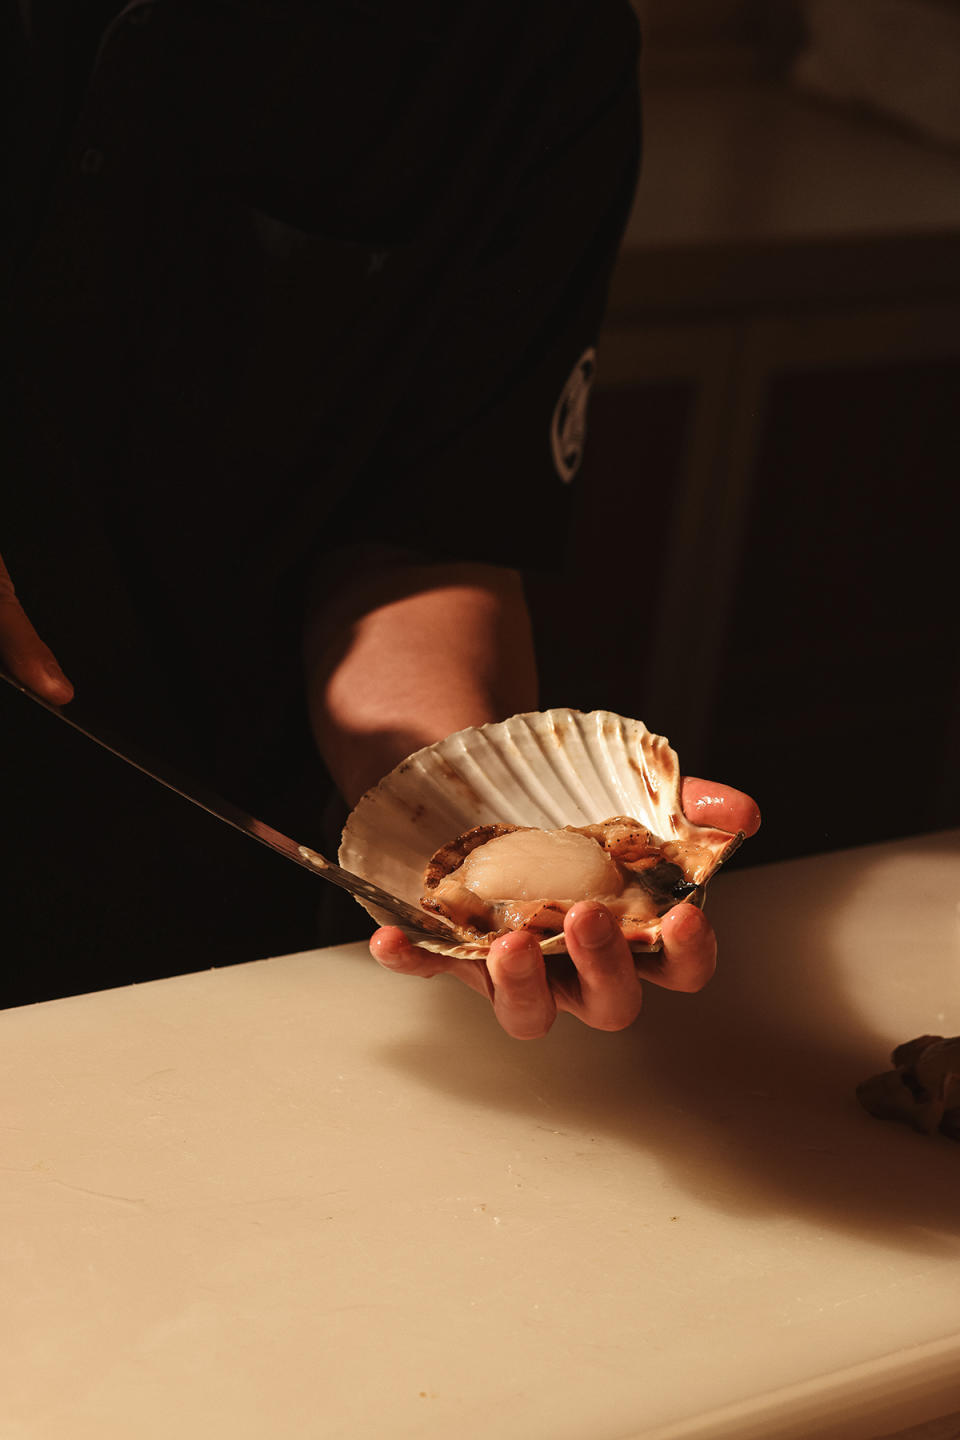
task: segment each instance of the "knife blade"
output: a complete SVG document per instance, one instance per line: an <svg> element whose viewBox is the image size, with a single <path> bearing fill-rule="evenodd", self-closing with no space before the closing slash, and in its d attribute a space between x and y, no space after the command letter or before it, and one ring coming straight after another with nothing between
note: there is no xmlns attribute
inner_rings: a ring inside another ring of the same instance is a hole
<svg viewBox="0 0 960 1440"><path fill-rule="evenodd" d="M443 923L366 879L338 865L310 847L300 844L191 779L186 779L167 764L146 756L125 740L121 742L102 731L95 732L75 720L60 707L36 694L0 667L0 678L48 713L56 717L76 732L167 789L231 827L313 873L396 917L402 929L414 939L423 937L451 939L451 932Z"/></svg>

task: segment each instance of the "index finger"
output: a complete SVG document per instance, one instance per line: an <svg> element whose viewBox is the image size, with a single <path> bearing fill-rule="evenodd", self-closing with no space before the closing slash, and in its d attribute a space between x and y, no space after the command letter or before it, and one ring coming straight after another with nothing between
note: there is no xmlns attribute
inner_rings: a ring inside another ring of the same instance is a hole
<svg viewBox="0 0 960 1440"><path fill-rule="evenodd" d="M377 928L369 942L370 954L384 968L401 974L428 979L444 974L450 974L461 980L479 993L487 995L492 1001L493 995L492 986L484 962L476 960L443 956L415 946L396 925Z"/></svg>
<svg viewBox="0 0 960 1440"><path fill-rule="evenodd" d="M725 785L693 777L684 777L681 783L681 799L685 816L694 823L727 831L733 834L741 832L747 837L754 835L760 827L761 817L756 801L744 792Z"/></svg>
<svg viewBox="0 0 960 1440"><path fill-rule="evenodd" d="M61 670L52 652L39 636L18 600L11 577L0 555L0 661L6 665L17 681L44 698L56 704L66 704L73 696L73 686Z"/></svg>

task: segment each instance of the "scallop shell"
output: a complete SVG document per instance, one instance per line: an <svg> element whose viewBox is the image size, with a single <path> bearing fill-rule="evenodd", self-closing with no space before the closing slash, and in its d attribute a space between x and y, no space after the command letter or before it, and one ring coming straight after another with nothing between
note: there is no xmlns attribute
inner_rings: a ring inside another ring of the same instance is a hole
<svg viewBox="0 0 960 1440"><path fill-rule="evenodd" d="M680 771L677 756L664 737L651 733L642 722L601 710L585 713L565 708L516 715L505 721L459 731L409 756L360 800L345 824L339 854L340 864L418 907L423 890L425 865L436 850L475 825L498 822L549 829L597 823L619 815L635 819L663 840L689 841L703 848L685 878L702 888L743 837L691 823L683 814L680 796ZM449 956L483 958L489 946L462 942L451 934L451 942L417 939L423 948ZM654 921L646 944L633 944L634 951L660 949L659 921ZM541 941L544 954L564 952L563 935ZM378 924L397 923L391 916L359 900Z"/></svg>

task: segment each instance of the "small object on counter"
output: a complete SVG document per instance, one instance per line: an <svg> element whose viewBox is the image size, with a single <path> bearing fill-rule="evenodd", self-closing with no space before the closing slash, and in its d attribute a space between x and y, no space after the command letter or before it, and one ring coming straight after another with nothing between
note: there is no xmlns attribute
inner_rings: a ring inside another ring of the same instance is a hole
<svg viewBox="0 0 960 1440"><path fill-rule="evenodd" d="M948 1038L925 1035L898 1046L890 1056L896 1068L865 1080L857 1088L857 1096L864 1108L878 1118L903 1121L924 1134L941 1133L954 1140L960 1140L960 1037Z"/></svg>
<svg viewBox="0 0 960 1440"><path fill-rule="evenodd" d="M564 954L563 914L577 899L623 900L630 926L623 929L635 954L661 949L661 916L681 899L702 905L702 888L738 847L744 837L693 823L682 810L680 762L666 739L649 731L642 722L606 711L552 710L516 715L504 721L465 729L411 755L360 800L346 822L339 852L340 864L417 907L428 897L423 919L450 926L447 938L421 940L423 948L449 956L484 959L496 936L520 925L534 932L544 955ZM390 919L360 896L360 902L380 924Z"/></svg>

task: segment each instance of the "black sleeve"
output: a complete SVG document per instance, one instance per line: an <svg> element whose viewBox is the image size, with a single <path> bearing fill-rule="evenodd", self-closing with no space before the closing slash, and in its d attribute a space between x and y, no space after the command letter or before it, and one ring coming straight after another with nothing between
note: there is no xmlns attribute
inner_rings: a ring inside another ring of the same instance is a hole
<svg viewBox="0 0 960 1440"><path fill-rule="evenodd" d="M200 729L201 696L216 713L200 740L219 749L220 712L264 735L277 731L269 711L298 690L302 586L330 549L358 539L400 544L431 556L550 567L561 555L605 290L633 192L638 137L636 26L627 0L492 0L484 6L363 0L127 4L106 33L38 236L19 275L13 325L18 486L31 513L17 529L41 561L35 582L18 559L17 579L55 640L70 615L75 640L60 657L85 695L127 671L108 662L69 525L62 523L64 563L49 544L48 514L89 513L111 587L128 599L132 651L143 658L145 696L158 687L184 698L190 732Z"/></svg>
<svg viewBox="0 0 960 1440"><path fill-rule="evenodd" d="M532 159L522 181L422 347L393 416L359 483L339 510L335 529L347 538L365 538L403 545L439 558L474 559L530 568L555 569L563 559L574 487L585 441L587 402L597 366L597 340L611 274L635 189L640 135L635 48L620 46L604 76L589 75L592 100L572 134L547 105L542 129L527 143ZM577 84L576 72L557 75L557 87Z"/></svg>

